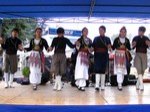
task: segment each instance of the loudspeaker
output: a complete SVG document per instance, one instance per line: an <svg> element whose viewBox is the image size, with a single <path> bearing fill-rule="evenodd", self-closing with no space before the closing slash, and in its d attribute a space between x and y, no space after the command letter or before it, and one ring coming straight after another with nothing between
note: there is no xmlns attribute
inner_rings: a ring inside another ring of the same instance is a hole
<svg viewBox="0 0 150 112"><path fill-rule="evenodd" d="M47 83L50 79L50 73L48 72L46 72L42 74L41 81L42 86L43 85Z"/></svg>

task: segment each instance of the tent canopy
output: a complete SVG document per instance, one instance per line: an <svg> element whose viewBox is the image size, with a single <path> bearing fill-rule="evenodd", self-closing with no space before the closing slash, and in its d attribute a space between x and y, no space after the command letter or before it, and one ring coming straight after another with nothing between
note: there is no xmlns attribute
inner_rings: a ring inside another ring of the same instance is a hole
<svg viewBox="0 0 150 112"><path fill-rule="evenodd" d="M89 17L87 18L94 17L120 17L139 18L150 18L150 0L0 0L0 17L3 18L18 18L23 17L27 18L44 17Z"/></svg>

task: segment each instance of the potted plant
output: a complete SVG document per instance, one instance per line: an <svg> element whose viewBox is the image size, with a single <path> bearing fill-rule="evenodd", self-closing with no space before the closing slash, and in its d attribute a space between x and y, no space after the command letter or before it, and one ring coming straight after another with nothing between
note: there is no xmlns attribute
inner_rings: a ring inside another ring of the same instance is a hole
<svg viewBox="0 0 150 112"><path fill-rule="evenodd" d="M24 67L22 70L22 74L24 77L21 82L22 85L28 85L30 83L29 80L30 68L28 67Z"/></svg>
<svg viewBox="0 0 150 112"><path fill-rule="evenodd" d="M22 69L22 73L24 77L25 78L29 78L30 71L29 67L25 67Z"/></svg>

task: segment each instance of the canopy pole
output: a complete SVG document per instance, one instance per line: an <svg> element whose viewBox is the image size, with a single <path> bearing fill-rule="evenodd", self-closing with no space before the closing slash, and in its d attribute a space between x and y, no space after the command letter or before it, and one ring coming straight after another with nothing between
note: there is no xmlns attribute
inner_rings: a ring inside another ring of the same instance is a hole
<svg viewBox="0 0 150 112"><path fill-rule="evenodd" d="M93 13L94 5L95 7L95 1L97 0L91 0L90 9L88 19L89 20Z"/></svg>
<svg viewBox="0 0 150 112"><path fill-rule="evenodd" d="M0 38L2 35L2 22L3 20L4 19L0 18Z"/></svg>

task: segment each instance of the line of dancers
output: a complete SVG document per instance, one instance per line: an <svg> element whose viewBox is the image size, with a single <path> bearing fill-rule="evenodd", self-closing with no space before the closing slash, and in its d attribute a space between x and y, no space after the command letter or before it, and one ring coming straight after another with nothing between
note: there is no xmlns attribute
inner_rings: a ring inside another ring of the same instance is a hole
<svg viewBox="0 0 150 112"><path fill-rule="evenodd" d="M42 36L42 29L38 27L35 29L35 33L34 37L30 40L30 44L28 48L24 48L21 41L18 36L20 31L15 27L11 32L11 37L6 39L0 38L1 47L5 50L6 54L5 55L4 70L5 88L13 88L13 81L14 75L17 71L17 50L27 52L31 51L29 58L30 68L30 74L29 78L30 82L33 86L33 90L37 90L37 88L41 81L42 72L44 71L45 60L43 51L44 47L49 53L54 50L54 54L52 60L52 66L51 68L55 76L55 83L53 89L58 91L62 90L62 83L61 78L66 72L66 54L65 50L67 44L71 49L76 48L78 51L75 68L75 78L76 82L75 83L79 90L85 91L86 82L89 78L88 70L89 68L89 59L90 53L94 53L94 62L95 84L95 90L98 91L100 90L105 91L105 84L106 70L109 60L109 52L115 51L114 62L114 73L117 75L118 89L122 91L122 84L124 79L124 75L129 73L129 71L131 64L132 57L130 53L130 49L135 49L134 65L137 71L138 75L136 89L143 91L144 89L143 80L143 76L145 71L147 67L147 50L150 46L150 41L148 37L144 35L146 28L142 26L138 28L138 35L134 37L132 41L132 45L130 45L130 40L126 37L127 33L127 29L124 27L121 28L118 37L116 37L112 45L110 38L105 35L106 31L106 26L99 26L99 36L95 37L93 41L88 37L88 28L84 27L82 31L81 37L74 43L70 43L72 42L64 36L65 31L64 28L60 27L57 30L57 37L53 38L51 45L49 46L46 40Z"/></svg>

